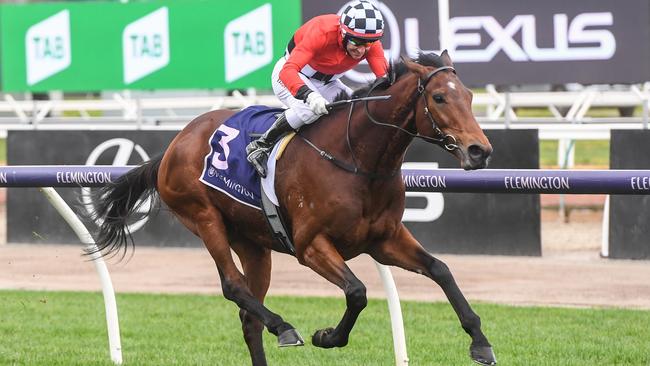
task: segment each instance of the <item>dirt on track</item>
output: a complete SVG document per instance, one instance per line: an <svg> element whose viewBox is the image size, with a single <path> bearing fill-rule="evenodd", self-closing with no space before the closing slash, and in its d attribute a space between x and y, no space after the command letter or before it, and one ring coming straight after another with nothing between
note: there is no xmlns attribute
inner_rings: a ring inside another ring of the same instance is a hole
<svg viewBox="0 0 650 366"><path fill-rule="evenodd" d="M596 307L621 307L650 309L650 261L615 260L599 258L602 211L573 210L568 223L558 217L557 211L545 209L542 214L542 231L543 257L535 257L435 255L449 266L461 289L469 300L503 304ZM116 292L190 293L217 294L221 289L214 263L205 249L154 248L138 247L130 261L109 260L108 265ZM100 291L100 284L92 262L81 256L81 247L76 245L30 245L9 244L0 246L0 289L63 290ZM269 295L342 296L341 291L310 270L298 264L294 257L274 253L272 280ZM444 295L437 285L424 277L395 268L392 272L401 298L426 301L445 301ZM385 297L382 285L374 263L369 257L363 256L349 262L350 267L366 285L369 297L380 298Z"/></svg>

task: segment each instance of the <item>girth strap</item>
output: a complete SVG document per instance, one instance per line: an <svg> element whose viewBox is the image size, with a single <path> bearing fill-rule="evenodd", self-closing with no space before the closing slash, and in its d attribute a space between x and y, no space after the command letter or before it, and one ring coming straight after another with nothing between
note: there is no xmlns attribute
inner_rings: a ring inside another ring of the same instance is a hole
<svg viewBox="0 0 650 366"><path fill-rule="evenodd" d="M285 221L278 207L270 201L263 189L261 190L261 207L270 229L271 230L272 238L280 243L285 252L292 255L296 256L295 247L287 230Z"/></svg>

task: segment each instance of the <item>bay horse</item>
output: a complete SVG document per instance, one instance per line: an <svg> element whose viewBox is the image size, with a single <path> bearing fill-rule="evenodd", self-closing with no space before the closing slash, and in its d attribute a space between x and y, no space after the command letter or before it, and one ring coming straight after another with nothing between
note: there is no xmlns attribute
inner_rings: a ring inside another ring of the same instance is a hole
<svg viewBox="0 0 650 366"><path fill-rule="evenodd" d="M290 141L276 167L276 194L293 240L297 260L343 290L347 306L342 318L335 327L317 330L311 339L314 346L326 348L346 346L352 329L360 313L367 305L366 288L345 263L349 260L365 252L382 264L396 266L429 277L441 287L457 315L463 329L471 336L470 357L479 364L494 365L496 361L491 345L481 329L481 321L461 292L447 266L424 249L401 221L405 205L405 188L400 172L406 149L415 137L441 146L459 159L461 167L467 170L484 168L493 149L476 121L471 108L472 92L462 84L446 51L441 54L421 54L416 60L404 59L389 69L391 76L355 92L355 96L391 96L387 101L374 100L347 104L351 108L335 108L317 122L304 128ZM163 156L144 163L102 189L94 203L97 217L103 219L97 237L97 246L105 253L125 251L132 240L126 221L144 198L157 194L184 226L201 239L215 262L220 278L224 297L238 304L244 338L254 366L267 365L262 340L263 327L278 338L279 346L303 345L303 340L294 327L262 304L270 284L271 250L287 252L272 236L261 211L241 203L199 182L210 136L235 111L215 110L199 116L189 123L171 142ZM240 258L243 274L236 267L231 250Z"/></svg>

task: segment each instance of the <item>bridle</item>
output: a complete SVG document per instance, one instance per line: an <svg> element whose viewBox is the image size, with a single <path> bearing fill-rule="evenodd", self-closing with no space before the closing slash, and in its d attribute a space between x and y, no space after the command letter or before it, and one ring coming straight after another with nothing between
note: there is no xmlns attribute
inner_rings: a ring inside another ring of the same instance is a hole
<svg viewBox="0 0 650 366"><path fill-rule="evenodd" d="M385 179L392 178L400 172L399 168L392 173L383 175L372 172L365 172L358 168L358 164L353 151L350 139L350 129L352 114L356 101L365 101L365 112L368 119L374 124L388 127L395 128L415 138L419 138L427 142L433 143L443 147L449 151L453 151L459 148L455 136L445 133L439 128L429 110L426 86L435 75L442 71L450 70L455 73L455 69L451 66L443 66L433 70L427 74L425 79L418 78L417 93L416 98L421 95L424 100L424 113L430 121L437 137L430 137L409 131L399 126L378 121L370 114L368 103L376 98L370 95L375 88L385 82L385 78L382 82L377 82L371 86L365 98L354 99L335 103L350 103L350 108L348 116L346 136L348 148L350 152L353 163L352 165L338 159L326 151L321 149L299 133L298 134L306 143L317 151L321 157L331 162L340 168L351 173L365 176L371 179Z"/></svg>
<svg viewBox="0 0 650 366"><path fill-rule="evenodd" d="M365 104L365 111L368 118L371 122L377 125L395 128L415 138L419 138L425 141L436 144L443 147L448 151L452 151L459 148L457 144L457 140L453 135L444 133L438 126L430 112L428 105L428 101L426 87L432 78L434 76L441 71L450 70L455 73L455 69L451 66L443 66L433 70L426 75L424 81L418 77L417 94L422 96L424 105L424 113L430 121L437 137L430 137L409 131L399 126L388 123L379 122L371 115L369 110L368 101ZM370 93L380 84L376 83L370 88L367 95L370 96Z"/></svg>

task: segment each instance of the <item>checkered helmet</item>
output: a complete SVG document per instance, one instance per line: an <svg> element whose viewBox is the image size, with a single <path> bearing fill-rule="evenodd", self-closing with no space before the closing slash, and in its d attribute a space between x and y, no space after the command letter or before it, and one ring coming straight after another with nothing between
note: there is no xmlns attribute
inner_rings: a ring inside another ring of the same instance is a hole
<svg viewBox="0 0 650 366"><path fill-rule="evenodd" d="M377 40L383 36L384 22L382 15L378 9L373 4L368 1L362 0L356 0L349 3L342 12L340 19L341 28L345 36L353 38L359 38L367 40Z"/></svg>

